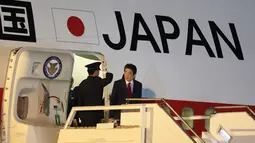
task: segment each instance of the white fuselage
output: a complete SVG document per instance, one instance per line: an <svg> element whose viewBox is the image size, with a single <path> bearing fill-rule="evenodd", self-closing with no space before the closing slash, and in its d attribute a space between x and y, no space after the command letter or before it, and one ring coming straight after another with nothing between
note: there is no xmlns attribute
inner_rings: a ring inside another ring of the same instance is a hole
<svg viewBox="0 0 255 143"><path fill-rule="evenodd" d="M126 63L133 63L138 67L137 79L143 83L143 88L151 91L159 98L226 103L254 105L255 78L254 57L255 51L253 44L255 31L253 27L255 20L253 15L255 2L250 0L244 2L227 0L227 1L171 0L161 0L157 1L151 0L130 0L126 1L108 0L104 1L98 0L42 0L31 0L35 31L36 38L36 42L25 42L20 38L13 40L4 39L0 41L0 46L13 48L25 46L46 48L67 49L79 51L93 51L103 54L107 62L107 69L114 74L114 80L120 79L123 72L123 68ZM70 27L72 30L72 20L68 25L68 20L71 16L75 16L82 20L86 31L82 33L82 28L78 29L75 37L70 31ZM0 87L4 87L5 70L0 70ZM1 12L1 19L3 22L3 15L9 14ZM0 58L7 58L6 54ZM8 21L5 25L11 25ZM145 98L147 92L143 92ZM28 27L26 21L24 26ZM0 53L5 49L1 48ZM17 27L22 27L19 23ZM3 63L5 68L7 63ZM118 29L122 30L121 34ZM82 36L78 37L80 33Z"/></svg>

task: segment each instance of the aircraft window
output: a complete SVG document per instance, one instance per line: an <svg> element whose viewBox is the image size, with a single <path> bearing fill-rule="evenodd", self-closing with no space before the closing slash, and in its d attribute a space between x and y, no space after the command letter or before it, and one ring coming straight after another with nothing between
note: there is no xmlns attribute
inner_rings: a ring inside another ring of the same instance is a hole
<svg viewBox="0 0 255 143"><path fill-rule="evenodd" d="M215 114L216 111L215 108L211 107L212 108L208 108L205 112L205 116L209 116L213 114ZM210 123L210 119L205 119L205 130L206 128L208 132L209 131Z"/></svg>
<svg viewBox="0 0 255 143"><path fill-rule="evenodd" d="M194 112L192 108L188 107L184 107L182 111L182 117L190 117L194 115ZM194 127L194 121L192 120L185 120L193 130ZM182 126L185 130L189 130L187 126L183 123L182 122Z"/></svg>
<svg viewBox="0 0 255 143"><path fill-rule="evenodd" d="M28 97L20 97L19 95L18 99L17 108L17 113L19 118L23 120L27 118L28 112L28 104L29 100L28 102Z"/></svg>
<svg viewBox="0 0 255 143"><path fill-rule="evenodd" d="M163 110L170 116L171 116L171 110L169 109L170 108L165 105L160 105Z"/></svg>

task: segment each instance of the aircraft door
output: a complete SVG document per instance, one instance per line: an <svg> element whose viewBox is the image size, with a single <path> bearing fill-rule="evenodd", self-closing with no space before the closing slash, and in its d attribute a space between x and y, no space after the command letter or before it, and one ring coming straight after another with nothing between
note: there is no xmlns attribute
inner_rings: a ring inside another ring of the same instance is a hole
<svg viewBox="0 0 255 143"><path fill-rule="evenodd" d="M8 68L4 93L3 112L4 115L2 125L5 130L1 131L7 143L14 143L18 142L23 143L29 143L36 140L36 143L53 143L52 141L57 137L57 133L60 128L58 127L64 124L66 120L66 109L71 77L74 63L73 55L70 51L35 48L21 48L15 51L12 51ZM36 132L41 134L35 134ZM40 138L40 141L37 139Z"/></svg>

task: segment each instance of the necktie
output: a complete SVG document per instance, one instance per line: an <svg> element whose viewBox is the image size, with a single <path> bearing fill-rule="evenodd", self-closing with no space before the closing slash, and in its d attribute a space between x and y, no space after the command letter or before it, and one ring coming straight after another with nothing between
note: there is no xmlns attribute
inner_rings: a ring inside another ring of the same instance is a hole
<svg viewBox="0 0 255 143"><path fill-rule="evenodd" d="M132 95L131 83L128 83L128 97L131 97Z"/></svg>

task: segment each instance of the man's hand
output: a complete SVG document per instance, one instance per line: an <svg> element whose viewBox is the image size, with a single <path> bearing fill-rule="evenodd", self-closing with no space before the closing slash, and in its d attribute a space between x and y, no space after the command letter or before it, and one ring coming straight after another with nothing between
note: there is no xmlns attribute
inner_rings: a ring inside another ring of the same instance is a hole
<svg viewBox="0 0 255 143"><path fill-rule="evenodd" d="M110 118L109 117L108 122L112 123L116 120L114 118Z"/></svg>
<svg viewBox="0 0 255 143"><path fill-rule="evenodd" d="M103 70L101 71L104 76L106 76L107 70Z"/></svg>
<svg viewBox="0 0 255 143"><path fill-rule="evenodd" d="M73 120L73 125L74 127L78 127L78 123L76 119Z"/></svg>

